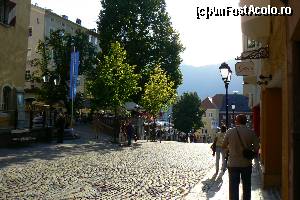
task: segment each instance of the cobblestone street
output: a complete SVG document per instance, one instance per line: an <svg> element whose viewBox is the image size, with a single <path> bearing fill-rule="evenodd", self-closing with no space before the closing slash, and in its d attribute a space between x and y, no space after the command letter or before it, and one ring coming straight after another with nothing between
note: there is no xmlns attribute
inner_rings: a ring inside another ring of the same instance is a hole
<svg viewBox="0 0 300 200"><path fill-rule="evenodd" d="M195 143L163 142L153 142L139 141L131 147L121 147L115 144L111 144L107 141L96 142L95 140L67 141L63 144L43 144L17 149L10 149L0 150L0 199L16 199L20 198L25 199L180 199L186 195L213 167L213 158L208 144Z"/></svg>

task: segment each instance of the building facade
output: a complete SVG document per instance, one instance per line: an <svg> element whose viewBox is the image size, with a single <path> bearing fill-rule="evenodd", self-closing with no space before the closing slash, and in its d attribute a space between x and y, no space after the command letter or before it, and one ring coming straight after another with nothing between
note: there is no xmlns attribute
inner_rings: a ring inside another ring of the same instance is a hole
<svg viewBox="0 0 300 200"><path fill-rule="evenodd" d="M212 97L208 97L202 101L201 106L205 111L204 115L202 117L203 122L204 126L201 130L200 134L202 139L205 138L210 141L214 139L216 133L221 125L226 124L226 99L224 94L217 94ZM228 120L229 128L234 126L235 121L234 120L235 116L239 114L245 114L248 120L248 125L251 129L252 125L252 113L248 105L249 104L248 97L238 94L228 94L228 102L229 106L228 115ZM234 110L232 110L231 104L234 104L235 106Z"/></svg>
<svg viewBox="0 0 300 200"><path fill-rule="evenodd" d="M40 88L41 84L32 79L35 73L39 73L38 71L38 67L34 65L33 60L40 57L38 56L37 49L39 41L44 41L46 37L49 37L51 32L58 30L63 30L71 35L75 35L76 31L80 30L87 33L89 36L89 40L97 49L97 51L101 51L100 50L97 37L96 29L90 30L82 26L81 25L81 20L77 18L76 22L73 22L68 19L68 16L64 15L61 16L53 12L49 9L45 9L40 7L36 5L31 5L30 14L30 24L28 30L28 47L26 68L25 77L25 89L26 93L24 98L33 100L36 99L36 88ZM85 77L80 75L78 82L78 86L77 91L83 93L85 92ZM53 61L53 52L51 55L50 66Z"/></svg>
<svg viewBox="0 0 300 200"><path fill-rule="evenodd" d="M243 16L241 21L244 37L250 38L261 45L247 53L247 49L244 43L244 51L240 58L244 63L251 59L260 64L255 64L255 73L250 77L244 77L244 87L252 88L251 92L258 97L253 103L255 126L260 131L261 151L262 177L262 183L265 188L273 187L280 188L282 199L300 199L300 194L296 192L296 188L299 188L299 170L300 133L298 124L300 119L299 115L300 111L300 107L298 103L300 98L299 87L300 74L299 67L300 61L299 57L300 51L300 2L288 0L266 0L260 1L240 0L241 6L248 5L252 5L260 7L270 5L277 8L286 7L293 10L292 16Z"/></svg>
<svg viewBox="0 0 300 200"><path fill-rule="evenodd" d="M25 118L24 113L24 92L25 72L28 38L28 30L30 14L30 0L0 0L0 61L0 92L1 116L7 117L12 119L16 122L15 126L22 129ZM11 123L4 125L5 127L13 125Z"/></svg>
<svg viewBox="0 0 300 200"><path fill-rule="evenodd" d="M202 116L202 120L204 127L203 126L200 130L200 141L203 142L210 142L214 139L216 134L218 130L219 124L219 110L216 104L214 103L212 98L210 97L208 97L201 102L201 107L204 111L203 115Z"/></svg>

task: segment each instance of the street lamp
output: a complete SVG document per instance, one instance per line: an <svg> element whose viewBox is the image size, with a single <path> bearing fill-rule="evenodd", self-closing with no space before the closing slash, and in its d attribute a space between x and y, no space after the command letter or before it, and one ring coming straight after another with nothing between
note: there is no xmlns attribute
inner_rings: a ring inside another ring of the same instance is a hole
<svg viewBox="0 0 300 200"><path fill-rule="evenodd" d="M46 83L51 83L53 80L54 85L57 86L60 84L60 76L56 77L58 76L52 76L52 77L47 74L46 73L43 77L42 75L43 82ZM46 111L46 108L50 106L50 125L52 125L52 114L51 109L52 111L52 105L44 105L45 107L44 111ZM45 121L46 119L46 113L43 114L45 114L44 119Z"/></svg>
<svg viewBox="0 0 300 200"><path fill-rule="evenodd" d="M235 105L236 104L232 103L231 107L233 114L233 126L235 123L235 114L234 116L235 109Z"/></svg>
<svg viewBox="0 0 300 200"><path fill-rule="evenodd" d="M228 102L228 86L231 80L231 76L232 72L228 64L224 62L224 64L223 62L219 68L221 75L223 81L224 81L226 93L226 126L228 129L228 105L229 107Z"/></svg>

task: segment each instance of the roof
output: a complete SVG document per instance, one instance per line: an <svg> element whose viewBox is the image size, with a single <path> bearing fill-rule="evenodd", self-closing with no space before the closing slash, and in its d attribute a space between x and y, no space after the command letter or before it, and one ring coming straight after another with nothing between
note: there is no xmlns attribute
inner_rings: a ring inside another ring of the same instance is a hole
<svg viewBox="0 0 300 200"><path fill-rule="evenodd" d="M222 107L224 94L216 94L216 95L212 97L212 100L219 110L221 107Z"/></svg>
<svg viewBox="0 0 300 200"><path fill-rule="evenodd" d="M205 109L219 109L217 107L213 102L211 97L208 97L201 102L201 107L203 107Z"/></svg>
<svg viewBox="0 0 300 200"><path fill-rule="evenodd" d="M226 101L225 94L216 94L216 95L211 98L212 97L208 97L202 101L201 106L206 109L218 109L221 111L226 111ZM229 108L231 111L231 106L234 102L235 106L235 111L238 112L250 112L251 110L248 105L248 97L238 94L228 94L228 104L230 105Z"/></svg>
<svg viewBox="0 0 300 200"><path fill-rule="evenodd" d="M235 104L235 111L238 112L250 112L251 110L248 104L249 99L246 96L238 94L228 94L228 103L230 111L231 109L231 105L234 104ZM222 98L221 104L218 104L218 107L220 111L226 111L226 101L225 94L218 94L218 96L216 95L215 95L217 100L220 100L221 98L220 96L222 96Z"/></svg>

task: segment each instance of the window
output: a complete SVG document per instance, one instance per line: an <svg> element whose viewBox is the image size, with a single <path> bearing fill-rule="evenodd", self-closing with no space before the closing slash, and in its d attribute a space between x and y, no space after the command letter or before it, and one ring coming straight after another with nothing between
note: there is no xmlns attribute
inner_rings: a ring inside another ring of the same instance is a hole
<svg viewBox="0 0 300 200"><path fill-rule="evenodd" d="M249 38L247 40L247 48L254 48L256 43L256 41Z"/></svg>
<svg viewBox="0 0 300 200"><path fill-rule="evenodd" d="M25 80L28 81L29 81L31 77L30 72L29 70L26 70L25 75Z"/></svg>
<svg viewBox="0 0 300 200"><path fill-rule="evenodd" d="M51 22L55 21L53 20L55 19L51 18Z"/></svg>
<svg viewBox="0 0 300 200"><path fill-rule="evenodd" d="M0 0L0 22L7 25L14 26L16 22L16 4L13 2L9 0Z"/></svg>
<svg viewBox="0 0 300 200"><path fill-rule="evenodd" d="M29 27L28 31L29 29L29 37L33 36L32 35L32 27Z"/></svg>
<svg viewBox="0 0 300 200"><path fill-rule="evenodd" d="M93 36L89 35L89 42L92 42L92 37Z"/></svg>
<svg viewBox="0 0 300 200"><path fill-rule="evenodd" d="M95 40L95 45L97 45L98 41L96 37Z"/></svg>
<svg viewBox="0 0 300 200"><path fill-rule="evenodd" d="M63 22L61 23L62 27L65 27L65 23Z"/></svg>
<svg viewBox="0 0 300 200"><path fill-rule="evenodd" d="M39 20L39 18L36 19L38 25L40 23Z"/></svg>
<svg viewBox="0 0 300 200"><path fill-rule="evenodd" d="M208 113L209 115L209 117L213 117L213 113Z"/></svg>

